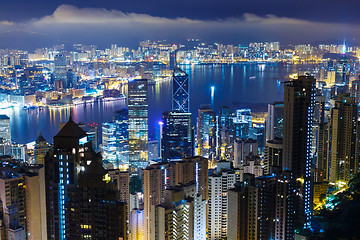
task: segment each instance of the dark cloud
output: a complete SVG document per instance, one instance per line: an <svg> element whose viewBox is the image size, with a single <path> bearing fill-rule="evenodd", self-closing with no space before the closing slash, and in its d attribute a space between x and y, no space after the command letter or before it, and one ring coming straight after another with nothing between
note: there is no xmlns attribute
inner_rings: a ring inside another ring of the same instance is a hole
<svg viewBox="0 0 360 240"><path fill-rule="evenodd" d="M287 43L311 42L332 39L358 39L360 31L360 24L335 23L312 21L291 17L283 17L272 14L261 15L252 13L244 13L237 17L206 19L183 17L161 17L148 14L132 12L125 12L113 9L95 8L81 8L71 5L61 5L50 14L27 21L14 23L8 20L0 21L0 33L2 37L0 48L7 47L4 39L9 38L9 43L13 43L10 39L16 37L23 39L23 47L32 47L53 42L66 42L71 43L78 42L96 44L102 47L109 46L112 42L134 47L138 45L138 41L146 39L168 39L173 41L185 39L189 37L198 37L206 40L219 41L227 43L245 43L251 41L279 41Z"/></svg>

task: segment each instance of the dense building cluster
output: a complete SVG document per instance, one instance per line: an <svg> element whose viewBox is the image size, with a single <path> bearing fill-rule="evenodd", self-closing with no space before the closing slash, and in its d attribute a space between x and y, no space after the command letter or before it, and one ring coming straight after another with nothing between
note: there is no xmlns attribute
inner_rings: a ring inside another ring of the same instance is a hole
<svg viewBox="0 0 360 240"><path fill-rule="evenodd" d="M323 61L315 72L295 74L284 82L284 102L268 103L268 111L264 113L254 112L248 108L233 109L224 105L216 110L213 105L200 105L196 116L190 112L190 76L178 67L178 62L185 61L189 53L181 47L144 41L137 51L113 46L103 52L93 46L75 45L78 52L60 53L62 49L43 49L28 55L28 59L53 57L54 70L48 78L44 77L44 67L39 67L37 73L21 67L3 68L15 83L16 94L3 93L7 96L34 96L37 102L40 85L44 87L44 96L56 88L56 94L65 95L83 88L90 91L94 88L103 91L103 96L126 96L127 107L115 112L113 121L101 124L102 144L97 143L97 124L86 125L74 122L71 116L68 122L61 124L50 145L41 134L31 146L22 146L11 141L10 118L0 114L0 239L115 239L149 240L176 239L230 239L294 239L313 227L314 210L334 207L332 197L347 187L350 180L359 170L359 83L351 60L344 55L336 60ZM150 53L168 59L173 68L171 72L172 109L165 111L159 124L160 134L157 139L149 139L148 129L149 95L148 87L152 83L142 64L133 68L116 66L118 60L138 61L137 57L152 59ZM279 43L252 43L246 48L216 44L212 48L192 39L194 56L205 50L223 58L255 54L251 59L279 58L286 50L281 50ZM118 84L118 80L104 79L105 71L122 72L127 80L117 89L108 86ZM299 44L292 53L311 54L316 48ZM319 45L316 51L339 52L338 46ZM3 80L2 85L5 92L12 90L14 82ZM86 74L96 73L101 78L84 81ZM76 68L75 72L67 68L69 59ZM35 91L33 81L43 81ZM57 95L57 102L67 98ZM84 68L91 63L94 69ZM86 65L82 59L90 59ZM24 79L30 82L22 86Z"/></svg>

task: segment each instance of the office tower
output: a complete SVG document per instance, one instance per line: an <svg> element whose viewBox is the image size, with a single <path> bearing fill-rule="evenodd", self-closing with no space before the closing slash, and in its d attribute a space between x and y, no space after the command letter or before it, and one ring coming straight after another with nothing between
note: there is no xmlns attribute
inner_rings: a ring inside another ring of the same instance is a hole
<svg viewBox="0 0 360 240"><path fill-rule="evenodd" d="M343 54L340 58L336 64L336 69L335 80L337 84L343 84L347 86L349 84L350 68L349 60L347 58L345 54Z"/></svg>
<svg viewBox="0 0 360 240"><path fill-rule="evenodd" d="M162 154L162 158L165 160L178 160L184 157L193 155L193 133L191 123L191 113L171 112L163 112L162 141L161 148Z"/></svg>
<svg viewBox="0 0 360 240"><path fill-rule="evenodd" d="M220 156L220 159L229 161L233 159L234 151L233 143L234 139L233 134L233 119L232 115L231 110L229 107L223 106L221 108L220 106L220 111L218 119L218 123L217 144L218 150L217 155Z"/></svg>
<svg viewBox="0 0 360 240"><path fill-rule="evenodd" d="M357 121L358 115L357 106L355 103L355 99L347 94L338 96L335 101L335 105L331 111L331 150L330 159L331 163L330 178L330 182L336 184L341 187L347 184L351 177L355 175L358 171L358 156L356 148L358 140L357 129Z"/></svg>
<svg viewBox="0 0 360 240"><path fill-rule="evenodd" d="M169 61L170 69L174 69L177 65L176 56L176 50L174 51L170 51L169 54Z"/></svg>
<svg viewBox="0 0 360 240"><path fill-rule="evenodd" d="M117 153L118 147L117 138L118 136L116 123L110 122L106 122L108 123L102 123L102 154L105 166L107 164L111 164L111 168L119 168L120 162L119 164L118 157L118 151Z"/></svg>
<svg viewBox="0 0 360 240"><path fill-rule="evenodd" d="M5 155L9 155L11 151L11 131L10 118L6 115L0 115L0 140L2 140L2 150L0 153L1 154Z"/></svg>
<svg viewBox="0 0 360 240"><path fill-rule="evenodd" d="M129 164L129 132L128 109L124 108L119 111L115 112L114 116L114 120L117 127L117 150L118 160L119 166L122 166L126 168Z"/></svg>
<svg viewBox="0 0 360 240"><path fill-rule="evenodd" d="M312 161L313 161L311 152L312 138L312 125L315 103L315 80L313 76L301 76L285 83L284 96L284 122L283 135L284 133L283 144L284 147L283 152L284 157L283 164L283 169L293 171L294 177L296 184L295 188L297 192L297 196L295 199L295 226L299 228L305 227L309 227L312 215L312 192L311 171Z"/></svg>
<svg viewBox="0 0 360 240"><path fill-rule="evenodd" d="M173 186L181 184L187 184L195 181L196 187L196 193L202 196L206 199L208 195L208 159L200 156L196 156L194 157L187 157L182 159L182 161L175 161L172 165L174 176L174 180L169 183Z"/></svg>
<svg viewBox="0 0 360 240"><path fill-rule="evenodd" d="M66 80L67 66L66 60L66 56L62 54L59 54L54 57L54 79L57 80L61 80L65 81Z"/></svg>
<svg viewBox="0 0 360 240"><path fill-rule="evenodd" d="M70 117L69 121L65 124L54 138L54 148L50 150L45 159L46 208L47 218L47 229L48 239L75 239L88 237L92 238L107 239L117 239L121 237L125 239L124 228L126 233L126 206L122 203L118 201L118 193L115 185L102 167L101 156L93 151L91 142L88 142L87 135ZM95 219L103 219L96 223Z"/></svg>
<svg viewBox="0 0 360 240"><path fill-rule="evenodd" d="M236 116L233 120L234 134L235 139L239 141L242 139L248 139L249 137L249 131L252 126L252 120L251 109L238 109L236 112Z"/></svg>
<svg viewBox="0 0 360 240"><path fill-rule="evenodd" d="M65 229L66 239L127 239L127 212L126 203L119 201L119 193L117 189L117 183L113 182L103 167L100 159L92 159L90 164L85 165L84 170L79 173L77 185L67 189L67 197L65 205Z"/></svg>
<svg viewBox="0 0 360 240"><path fill-rule="evenodd" d="M239 168L244 164L245 160L246 157L251 153L252 153L256 156L258 156L258 143L256 140L250 139L246 139L248 140L236 140L234 143L234 155L233 164L235 168Z"/></svg>
<svg viewBox="0 0 360 240"><path fill-rule="evenodd" d="M351 96L355 98L356 105L357 104L359 104L360 100L360 80L355 80L351 82Z"/></svg>
<svg viewBox="0 0 360 240"><path fill-rule="evenodd" d="M175 68L173 72L172 81L172 111L176 111L186 113L190 112L190 79L188 75L183 71L179 68Z"/></svg>
<svg viewBox="0 0 360 240"><path fill-rule="evenodd" d="M330 69L327 73L327 78L326 82L328 87L330 87L334 85L335 83L336 76L336 72L332 69Z"/></svg>
<svg viewBox="0 0 360 240"><path fill-rule="evenodd" d="M147 79L135 79L128 82L128 110L129 132L129 162L131 171L136 171L147 166L148 164L148 153L147 149L148 139L148 84Z"/></svg>
<svg viewBox="0 0 360 240"><path fill-rule="evenodd" d="M46 154L50 149L50 145L45 139L42 135L41 132L38 137L35 141L34 154L35 160L37 164L44 164L44 159Z"/></svg>
<svg viewBox="0 0 360 240"><path fill-rule="evenodd" d="M137 209L133 209L130 214L130 239L133 240L143 240L144 238L144 210Z"/></svg>
<svg viewBox="0 0 360 240"><path fill-rule="evenodd" d="M75 72L71 69L69 69L66 73L66 79L64 85L65 88L74 88L77 82L77 77Z"/></svg>
<svg viewBox="0 0 360 240"><path fill-rule="evenodd" d="M216 116L215 112L211 109L209 105L201 105L198 111L197 128L197 151L196 155L199 155L209 159L211 161L215 159L216 136Z"/></svg>
<svg viewBox="0 0 360 240"><path fill-rule="evenodd" d="M143 174L143 179L144 201L144 240L151 240L151 231L150 227L151 213L151 205L158 205L162 203L164 198L164 191L166 187L170 185L167 181L168 176L171 176L168 169L169 165L168 163L160 164L154 164L150 165L144 169Z"/></svg>
<svg viewBox="0 0 360 240"><path fill-rule="evenodd" d="M5 142L11 143L11 131L10 118L6 115L0 115L0 138L1 138L7 141Z"/></svg>
<svg viewBox="0 0 360 240"><path fill-rule="evenodd" d="M228 204L228 189L233 188L236 182L240 181L240 172L238 169L237 171L231 168L231 162L219 162L215 172L209 175L208 188L209 193L208 208L208 239L222 239L226 238L227 234L227 217L229 213Z"/></svg>
<svg viewBox="0 0 360 240"><path fill-rule="evenodd" d="M164 202L160 205L152 205L151 227L152 231L151 239L194 239L198 240L202 239L206 239L206 200L203 200L202 196L195 194L195 185L189 185L183 186L182 185L175 187L170 187L164 191Z"/></svg>
<svg viewBox="0 0 360 240"><path fill-rule="evenodd" d="M158 161L159 159L159 141L157 140L149 140L148 143L148 160L151 161Z"/></svg>
<svg viewBox="0 0 360 240"><path fill-rule="evenodd" d="M266 140L273 140L276 138L282 139L283 137L283 117L284 103L282 102L276 102L272 104L268 104L268 117L266 123Z"/></svg>
<svg viewBox="0 0 360 240"><path fill-rule="evenodd" d="M276 169L282 169L283 165L283 140L281 139L276 139L274 140L270 140L266 142L265 153L265 163L264 174L266 175L270 174Z"/></svg>

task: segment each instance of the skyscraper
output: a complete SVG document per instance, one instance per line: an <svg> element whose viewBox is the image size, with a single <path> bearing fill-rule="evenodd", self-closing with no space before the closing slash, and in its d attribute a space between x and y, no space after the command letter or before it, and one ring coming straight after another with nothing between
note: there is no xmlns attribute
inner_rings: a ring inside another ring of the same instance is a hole
<svg viewBox="0 0 360 240"><path fill-rule="evenodd" d="M211 109L209 105L201 105L198 111L197 128L197 150L196 154L202 156L211 160L215 160L216 140L216 116L215 112Z"/></svg>
<svg viewBox="0 0 360 240"><path fill-rule="evenodd" d="M295 200L296 222L295 220L296 227L300 228L309 226L312 215L312 187L311 168L313 159L311 154L313 118L315 103L315 77L307 75L305 76L301 76L285 83L284 96L284 126L283 131L284 137L283 141L284 147L283 153L284 157L283 165L283 169L293 171L296 182L295 188L297 193Z"/></svg>
<svg viewBox="0 0 360 240"><path fill-rule="evenodd" d="M208 239L213 240L222 239L226 238L228 226L227 225L227 218L229 213L228 202L228 189L233 188L236 182L240 181L240 171L238 170L231 169L231 162L218 162L217 170L213 174L209 175L208 187L209 191L208 212Z"/></svg>
<svg viewBox="0 0 360 240"><path fill-rule="evenodd" d="M352 176L354 176L358 171L358 154L356 149L358 140L357 128L358 122L358 115L357 106L355 103L355 99L347 94L338 96L335 102L335 107L331 111L331 126L330 130L331 134L331 144L330 159L331 163L330 178L330 182L338 184L339 187L346 185Z"/></svg>
<svg viewBox="0 0 360 240"><path fill-rule="evenodd" d="M65 81L67 77L67 67L66 56L62 54L59 54L54 57L54 79L57 80L61 80Z"/></svg>
<svg viewBox="0 0 360 240"><path fill-rule="evenodd" d="M11 141L11 131L10 118L6 115L0 115L0 138L4 139L5 141L10 143Z"/></svg>
<svg viewBox="0 0 360 240"><path fill-rule="evenodd" d="M129 121L128 110L127 108L123 108L122 110L115 112L114 116L114 120L117 128L117 145L118 165L121 166L128 166L129 164Z"/></svg>
<svg viewBox="0 0 360 240"><path fill-rule="evenodd" d="M276 138L283 138L283 115L284 103L282 102L276 102L272 104L268 104L268 118L266 122L266 140L272 140Z"/></svg>
<svg viewBox="0 0 360 240"><path fill-rule="evenodd" d="M183 71L179 68L175 68L173 72L172 81L172 110L186 113L190 112L190 79L188 75Z"/></svg>
<svg viewBox="0 0 360 240"><path fill-rule="evenodd" d="M173 112L163 112L163 129L161 149L162 153L162 158L165 160L179 160L184 157L193 155L193 132L191 124L191 113Z"/></svg>
<svg viewBox="0 0 360 240"><path fill-rule="evenodd" d="M87 135L70 117L69 121L65 124L54 138L54 148L50 150L45 159L46 212L47 216L47 229L48 239L60 240L63 239L82 239L86 238L107 239L117 239L121 238L126 239L126 204L118 201L119 197L116 185L106 173L102 165L101 156L93 151L91 142L88 142Z"/></svg>
<svg viewBox="0 0 360 240"><path fill-rule="evenodd" d="M128 105L129 127L129 158L130 168L132 171L136 171L147 166L148 164L148 154L147 150L148 138L148 83L147 79L135 79L128 82Z"/></svg>
<svg viewBox="0 0 360 240"><path fill-rule="evenodd" d="M168 166L169 168L169 163L163 164L156 164L150 165L144 169L143 181L144 195L144 240L151 240L151 233L154 229L150 229L151 213L151 205L158 205L162 203L164 199L164 192L165 188L169 185L167 177L170 176Z"/></svg>

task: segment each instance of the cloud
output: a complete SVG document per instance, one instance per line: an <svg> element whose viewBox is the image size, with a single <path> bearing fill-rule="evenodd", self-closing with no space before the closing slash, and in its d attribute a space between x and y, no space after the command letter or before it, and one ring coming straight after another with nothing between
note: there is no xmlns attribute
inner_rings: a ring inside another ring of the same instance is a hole
<svg viewBox="0 0 360 240"><path fill-rule="evenodd" d="M11 21L3 20L4 21L0 21L0 25L7 26L11 26L15 24L15 23Z"/></svg>
<svg viewBox="0 0 360 240"><path fill-rule="evenodd" d="M108 10L101 8L78 8L74 6L70 5L60 5L54 12L52 15L46 16L34 21L34 24L40 25L57 24L121 24L132 23L155 24L184 23L190 24L199 22L199 21L183 18L172 19L152 16L146 14L130 13L125 13L121 11L117 10Z"/></svg>
<svg viewBox="0 0 360 240"><path fill-rule="evenodd" d="M226 43L245 43L253 41L279 41L283 43L306 43L331 39L360 38L360 26L355 24L327 23L311 21L268 14L262 16L250 13L246 13L237 18L230 18L205 20L185 18L171 18L152 16L148 14L130 12L128 13L117 10L109 10L102 8L80 8L70 5L60 5L52 14L21 23L3 22L8 25L12 24L11 28L23 30L27 32L38 33L38 40L24 41L24 44L28 44L32 47L51 42L76 42L96 44L100 47L106 47L113 43L117 43L132 47L137 47L139 41L147 39L156 40L167 39L173 41L180 41L192 37L200 38L210 41L218 41Z"/></svg>

